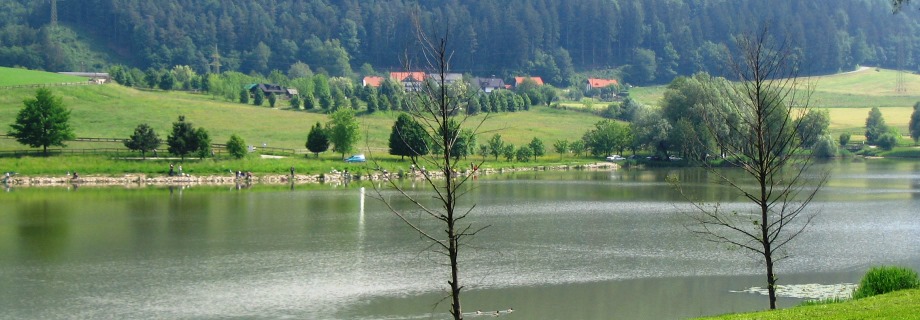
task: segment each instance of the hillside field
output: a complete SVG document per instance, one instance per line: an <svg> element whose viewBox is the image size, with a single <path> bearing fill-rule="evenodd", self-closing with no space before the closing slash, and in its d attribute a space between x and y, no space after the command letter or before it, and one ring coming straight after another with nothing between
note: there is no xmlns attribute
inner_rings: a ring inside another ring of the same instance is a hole
<svg viewBox="0 0 920 320"><path fill-rule="evenodd" d="M872 107L879 107L888 125L898 128L903 135L909 135L907 125L915 103L920 101L920 75L911 73L903 73L903 92L896 92L898 71L865 67L855 71L826 76L803 78L801 83L815 86L810 101L810 107L829 110L831 122L830 131L835 135L845 132L853 133L855 140L863 134L868 113ZM666 85L652 87L638 87L630 90L630 96L643 104L657 106L664 94ZM596 107L607 105L598 103Z"/></svg>
<svg viewBox="0 0 920 320"><path fill-rule="evenodd" d="M87 82L87 78L60 74L55 73L35 71L15 68L0 67L0 87L36 84L72 83L78 83Z"/></svg>
<svg viewBox="0 0 920 320"><path fill-rule="evenodd" d="M139 123L147 123L165 140L178 116L183 115L197 127L208 129L214 143L225 143L233 133L240 135L249 145L303 149L310 127L316 123L329 121L327 115L314 112L297 111L284 108L257 107L216 99L208 95L185 92L142 91L113 84L95 86L59 87L50 88L55 95L63 98L64 105L72 110L72 122L77 137L128 138ZM572 140L580 138L600 118L583 113L557 110L538 106L530 111L490 115L480 129L479 141L484 141L497 132L505 141L517 145L525 144L537 136L550 148L553 141L560 139ZM384 150L397 112L378 112L370 115L359 115L360 126L366 134L359 143L361 147L368 146L377 150ZM0 95L0 132L6 133L25 99L34 96L36 89L5 89L5 94ZM0 139L0 149L28 149L11 139ZM71 141L70 146L77 148L114 147L111 143L102 145ZM485 114L471 119L468 124L477 124Z"/></svg>
<svg viewBox="0 0 920 320"><path fill-rule="evenodd" d="M188 92L139 90L114 84L98 85L49 87L55 95L63 98L64 104L72 110L72 121L77 137L127 138L139 123L149 123L164 141L177 117L183 115L196 126L205 127L211 134L213 143L223 143L235 132L251 145L303 149L309 128L317 122L325 123L329 118L322 113L290 110L284 107L273 108L245 105L202 94ZM914 102L920 101L920 75L904 74L906 93L894 93L897 71L865 68L857 72L804 79L815 83L812 106L830 110L832 135L848 131L856 141L861 138L865 120L872 105L880 107L887 123L908 135L907 125ZM496 133L501 134L504 140L515 145L525 144L535 137L540 138L549 150L554 140L577 140L601 118L589 113L535 106L531 111L491 114L480 129L479 141L483 142ZM360 125L365 134L360 143L360 147L385 152L390 131L397 114L393 111L359 115ZM6 88L0 98L0 132L6 133L25 99L34 96L36 88ZM0 82L41 83L63 81L70 77L57 74L0 67ZM630 94L639 102L655 106L663 95L664 86L633 89ZM72 148L121 147L108 143L70 142ZM0 139L0 150L27 149L11 139ZM577 109L582 103L568 102L563 105ZM486 115L479 115L467 124L475 124ZM608 103L596 102L594 108L604 108Z"/></svg>

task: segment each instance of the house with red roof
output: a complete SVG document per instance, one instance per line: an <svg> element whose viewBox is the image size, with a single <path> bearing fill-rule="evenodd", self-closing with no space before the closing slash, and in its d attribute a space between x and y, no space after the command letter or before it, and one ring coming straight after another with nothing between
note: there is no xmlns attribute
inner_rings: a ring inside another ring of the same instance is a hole
<svg viewBox="0 0 920 320"><path fill-rule="evenodd" d="M390 72L390 78L402 84L406 92L413 91L417 91L421 90L421 84L426 80L426 74L423 72Z"/></svg>
<svg viewBox="0 0 920 320"><path fill-rule="evenodd" d="M539 86L545 85L541 77L515 77L515 87L517 87L521 85L525 80L529 79L533 81Z"/></svg>
<svg viewBox="0 0 920 320"><path fill-rule="evenodd" d="M601 89L610 86L618 86L619 84L617 80L615 79L588 78L586 90L597 89Z"/></svg>
<svg viewBox="0 0 920 320"><path fill-rule="evenodd" d="M363 78L362 82L363 86L367 87L368 86L378 88L380 87L385 79L384 77L378 76L367 76Z"/></svg>
<svg viewBox="0 0 920 320"><path fill-rule="evenodd" d="M616 98L619 87L619 82L615 79L588 78L585 92L586 96L595 96L602 100L612 100Z"/></svg>

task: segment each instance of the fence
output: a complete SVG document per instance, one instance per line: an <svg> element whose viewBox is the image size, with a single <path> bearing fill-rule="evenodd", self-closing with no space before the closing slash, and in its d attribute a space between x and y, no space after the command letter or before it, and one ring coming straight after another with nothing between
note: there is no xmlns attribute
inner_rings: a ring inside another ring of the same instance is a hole
<svg viewBox="0 0 920 320"><path fill-rule="evenodd" d="M57 149L49 149L47 154L68 155L81 155L95 154L110 155L118 157L138 157L141 155L139 151L135 151L125 148L87 148L83 149L69 148L61 148ZM266 147L254 146L254 153L266 155L285 156L312 155L313 153L306 149L283 148L277 147ZM30 149L32 150L0 150L0 157L36 155L44 155L42 150ZM86 142L123 143L128 139L112 138L79 137L69 141ZM215 156L220 156L226 153L226 144L218 144L214 143L211 147ZM368 152L381 152L385 153L389 150L380 146L375 148L363 148L355 152L359 153ZM15 139L12 136L0 134L0 139ZM154 152L148 152L147 155L152 156ZM160 155L169 155L164 152Z"/></svg>
<svg viewBox="0 0 920 320"><path fill-rule="evenodd" d="M110 155L118 157L123 157L139 155L139 153L126 148L105 148L83 149L76 149L69 148L65 149L48 149L47 155L98 155L99 154ZM39 150L2 150L0 153L0 157L4 157L37 156L46 155L45 151Z"/></svg>

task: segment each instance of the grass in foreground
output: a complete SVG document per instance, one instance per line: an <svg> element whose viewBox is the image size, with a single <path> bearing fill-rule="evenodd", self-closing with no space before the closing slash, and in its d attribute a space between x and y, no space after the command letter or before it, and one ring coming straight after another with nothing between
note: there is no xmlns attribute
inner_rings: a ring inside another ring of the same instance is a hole
<svg viewBox="0 0 920 320"><path fill-rule="evenodd" d="M898 319L920 319L920 289L896 291L892 293L838 303L803 306L780 310L718 316L700 319L721 320L760 319L764 320L777 319Z"/></svg>

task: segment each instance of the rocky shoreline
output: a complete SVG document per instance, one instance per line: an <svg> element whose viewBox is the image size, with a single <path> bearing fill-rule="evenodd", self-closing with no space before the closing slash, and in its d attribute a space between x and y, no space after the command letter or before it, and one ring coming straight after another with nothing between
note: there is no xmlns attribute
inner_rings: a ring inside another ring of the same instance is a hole
<svg viewBox="0 0 920 320"><path fill-rule="evenodd" d="M137 174L125 174L121 176L84 175L75 178L68 176L25 176L15 175L8 178L3 178L2 184L18 187L66 187L74 185L83 186L159 186L182 185L219 185L256 184L289 184L326 183L343 183L350 180L361 180L380 181L388 179L423 179L424 175L421 171L409 172L396 172L376 171L371 174L364 175L350 174L343 172L334 171L328 173L312 175L281 175L275 174L255 175L250 178L239 178L234 175L214 175L198 176L194 175L172 176ZM619 168L618 164L606 162L600 162L595 164L579 165L541 166L493 169L487 168L474 172L468 169L456 175L484 175L531 171L593 170L613 170ZM438 179L443 178L443 173L432 171L427 173L431 178Z"/></svg>

